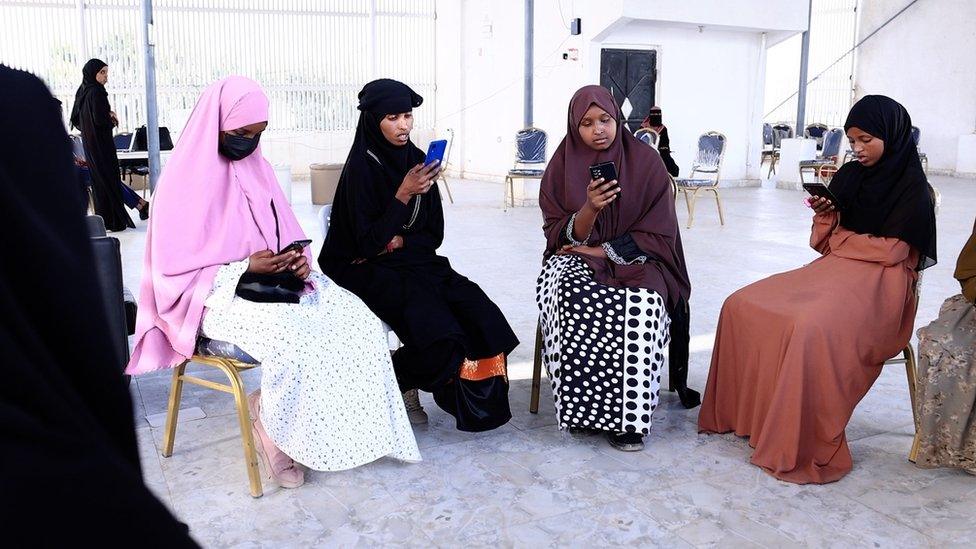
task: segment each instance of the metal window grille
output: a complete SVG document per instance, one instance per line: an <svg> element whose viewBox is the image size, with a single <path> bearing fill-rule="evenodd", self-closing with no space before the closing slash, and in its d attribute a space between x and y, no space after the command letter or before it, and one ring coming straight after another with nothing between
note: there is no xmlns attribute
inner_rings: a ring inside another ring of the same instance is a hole
<svg viewBox="0 0 976 549"><path fill-rule="evenodd" d="M425 97L424 108L417 112L416 126L430 129L435 119L434 0L154 0L154 16L158 100L161 125L175 124L178 112L188 113L204 86L230 73L250 76L262 84L271 102L271 127L281 130L335 131L354 128L358 117L356 93L371 78L388 77L405 81ZM92 56L109 63L109 100L128 131L145 123L144 79L140 0L0 0L0 21L4 21L4 32L0 34L0 62L38 74L62 103L66 117L81 79L81 67Z"/></svg>
<svg viewBox="0 0 976 549"><path fill-rule="evenodd" d="M817 75L855 45L857 19L856 8L859 0L813 0L810 31L809 77ZM853 93L854 52L852 52L830 68L815 81L808 85L805 118L807 123L822 123L832 127L842 126L850 109ZM793 98L766 115L766 120L772 122L784 121L796 124L797 98ZM776 98L778 102L784 98Z"/></svg>

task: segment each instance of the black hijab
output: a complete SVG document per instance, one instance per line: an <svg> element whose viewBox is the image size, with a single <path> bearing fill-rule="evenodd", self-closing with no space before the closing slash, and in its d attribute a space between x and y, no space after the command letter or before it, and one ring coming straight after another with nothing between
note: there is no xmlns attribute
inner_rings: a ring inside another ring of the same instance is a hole
<svg viewBox="0 0 976 549"><path fill-rule="evenodd" d="M896 238L907 243L919 253L918 271L936 264L936 230L934 208L927 179L922 168L915 143L911 136L912 121L905 108L897 102L885 96L870 95L862 98L853 106L845 123L845 130L856 127L884 142L884 151L880 160L874 166L866 167L856 161L848 162L833 177L829 187L843 207L840 217L840 225L857 233Z"/></svg>
<svg viewBox="0 0 976 549"><path fill-rule="evenodd" d="M414 251L433 251L438 247L443 236L443 217L436 185L425 195L416 195L406 206L394 197L408 170L424 161L425 154L410 141L401 146L394 145L383 136L380 123L386 115L410 112L422 103L423 98L402 82L381 78L366 84L358 96L360 115L354 140L339 180L331 214L330 228L319 261L323 271L334 277L340 268L348 266L350 259L375 257L395 234L410 239ZM414 252L405 249L394 255L404 256ZM384 258L387 262L394 261L394 256Z"/></svg>
<svg viewBox="0 0 976 549"><path fill-rule="evenodd" d="M358 95L360 103L358 108L361 112L350 157L355 154L365 155L367 150L378 156L380 160L395 182L399 183L406 174L417 162L418 153L423 154L411 141L401 147L391 143L384 137L380 128L380 123L386 115L410 112L422 104L423 98L405 84L391 79L379 79L366 84Z"/></svg>
<svg viewBox="0 0 976 549"><path fill-rule="evenodd" d="M83 75L83 81L76 92L75 99L70 118L71 125L75 128L80 128L81 121L80 117L81 107L91 94L98 94L107 97L107 92L102 84L97 81L96 75L102 68L107 66L106 62L93 58L88 61L84 66L82 71Z"/></svg>
<svg viewBox="0 0 976 549"><path fill-rule="evenodd" d="M18 132L0 132L0 230L4 235L5 253L13 258L30 257L30 268L17 261L0 261L0 379L0 431L3 437L0 468L7 472L0 480L0 514L4 521L3 539L12 546L64 546L97 539L104 545L141 543L169 547L195 546L182 527L143 484L129 391L117 366L119 362L110 340L90 243L83 217L85 203L77 185L70 144L56 103L42 82L34 76L0 65L0 119Z"/></svg>

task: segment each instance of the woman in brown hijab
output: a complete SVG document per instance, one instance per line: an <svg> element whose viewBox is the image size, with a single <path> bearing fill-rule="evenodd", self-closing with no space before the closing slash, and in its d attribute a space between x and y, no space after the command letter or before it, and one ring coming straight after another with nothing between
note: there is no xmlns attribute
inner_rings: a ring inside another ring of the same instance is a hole
<svg viewBox="0 0 976 549"><path fill-rule="evenodd" d="M670 321L669 313L676 303L687 300L690 290L668 174L659 156L623 128L621 115L608 89L588 85L577 92L570 102L566 137L558 147L543 176L540 197L547 243L545 264L537 285L537 300L541 310L544 339L543 358L552 383L559 427L573 431L606 431L613 447L626 451L641 450L656 408ZM591 180L589 166L610 161L614 162L619 181Z"/></svg>
<svg viewBox="0 0 976 549"><path fill-rule="evenodd" d="M927 326L919 330L919 376L917 397L919 404L919 449L915 464L924 468L946 467L959 468L976 475L976 306L976 225L959 257L954 275L962 287L962 293L949 298L943 304L938 318Z"/></svg>
<svg viewBox="0 0 976 549"><path fill-rule="evenodd" d="M851 109L844 127L857 160L845 164L834 176L829 187L838 205L823 197L807 203L814 211L810 246L822 255L804 267L772 276L738 290L725 301L720 314L709 375L699 418L699 431L747 436L755 451L750 461L780 480L801 484L834 482L845 476L853 465L844 430L856 406L881 373L883 362L899 353L910 341L916 306L913 289L919 271L936 263L936 233L933 202L911 133L911 120L905 108L890 98L875 95L863 97Z"/></svg>

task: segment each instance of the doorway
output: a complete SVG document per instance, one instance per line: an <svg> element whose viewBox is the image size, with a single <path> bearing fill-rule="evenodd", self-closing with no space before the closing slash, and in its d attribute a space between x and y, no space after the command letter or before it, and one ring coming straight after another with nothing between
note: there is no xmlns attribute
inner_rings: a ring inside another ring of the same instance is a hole
<svg viewBox="0 0 976 549"><path fill-rule="evenodd" d="M655 103L656 78L656 50L603 49L601 53L600 85L610 90L624 117L624 123L631 132L636 131Z"/></svg>

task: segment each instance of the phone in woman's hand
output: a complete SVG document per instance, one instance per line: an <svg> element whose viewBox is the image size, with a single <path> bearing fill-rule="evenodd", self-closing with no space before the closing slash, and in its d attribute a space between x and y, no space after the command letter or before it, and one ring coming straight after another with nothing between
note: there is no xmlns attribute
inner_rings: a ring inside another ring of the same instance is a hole
<svg viewBox="0 0 976 549"><path fill-rule="evenodd" d="M296 252L301 253L303 249L311 244L312 240L308 239L304 239L302 240L297 240L293 242L280 251L277 255L283 255L293 251Z"/></svg>
<svg viewBox="0 0 976 549"><path fill-rule="evenodd" d="M596 180L603 178L605 182L616 181L618 177L614 161L609 161L589 166L591 180ZM619 182L606 190L608 191L619 188Z"/></svg>

